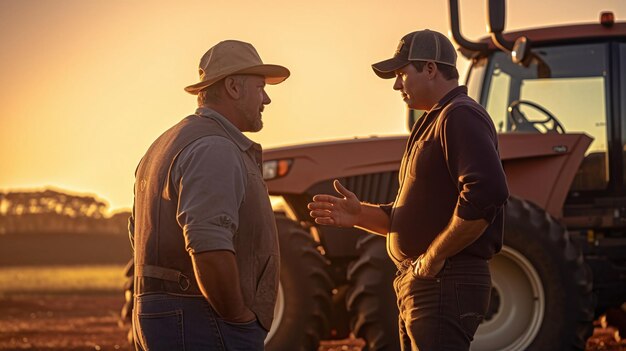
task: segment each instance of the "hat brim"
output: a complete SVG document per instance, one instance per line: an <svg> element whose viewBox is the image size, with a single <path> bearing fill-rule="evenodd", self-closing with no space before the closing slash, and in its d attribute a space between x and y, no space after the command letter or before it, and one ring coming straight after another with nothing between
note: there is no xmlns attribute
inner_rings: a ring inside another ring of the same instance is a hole
<svg viewBox="0 0 626 351"><path fill-rule="evenodd" d="M240 74L244 74L257 75L265 77L265 82L272 85L281 83L290 76L290 71L285 67L279 65L267 64L263 64L261 65L253 66L219 75L210 79L185 87L185 91L191 94L196 95L202 90L218 81L231 75Z"/></svg>
<svg viewBox="0 0 626 351"><path fill-rule="evenodd" d="M409 64L408 60L395 57L390 59L389 59L373 64L372 68L377 76L384 79L390 79L396 77L395 71Z"/></svg>

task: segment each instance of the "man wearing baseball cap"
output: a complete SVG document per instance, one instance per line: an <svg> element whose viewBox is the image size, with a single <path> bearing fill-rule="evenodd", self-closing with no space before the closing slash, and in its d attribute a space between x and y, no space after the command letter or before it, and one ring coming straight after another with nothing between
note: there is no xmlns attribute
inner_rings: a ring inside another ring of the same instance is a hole
<svg viewBox="0 0 626 351"><path fill-rule="evenodd" d="M508 190L498 151L496 130L487 112L467 95L467 87L458 85L455 49L446 36L434 31L423 30L407 34L401 40L393 57L372 65L375 74L384 79L395 79L393 88L398 91L409 108L426 111L413 126L399 172L400 186L395 202L385 205L373 205L360 202L354 194L335 181L335 188L342 196L316 195L309 207L316 223L341 226L356 226L387 237L388 254L399 269L394 283L399 309L400 342L403 350L468 350L477 328L485 316L490 299L491 283L488 260L501 249L503 232L503 208L508 196Z"/></svg>
<svg viewBox="0 0 626 351"><path fill-rule="evenodd" d="M252 44L234 40L226 40L215 45L202 57L199 67L200 82L184 88L188 92L198 96L198 109L165 132L152 144L140 162L136 171L134 211L129 226L134 252L135 276L135 303L133 315L134 336L137 350L263 350L265 337L271 326L278 287L279 253L275 221L262 173L261 146L246 137L242 132L256 132L262 129L262 111L271 101L265 90L265 84L279 84L291 74L288 69L278 65L264 64Z"/></svg>

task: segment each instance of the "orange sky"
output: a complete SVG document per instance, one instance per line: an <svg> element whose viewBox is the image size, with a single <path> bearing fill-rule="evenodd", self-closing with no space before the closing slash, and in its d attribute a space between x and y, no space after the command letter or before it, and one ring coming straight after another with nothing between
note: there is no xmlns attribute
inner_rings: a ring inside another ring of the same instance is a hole
<svg viewBox="0 0 626 351"><path fill-rule="evenodd" d="M447 0L396 1L286 0L248 1L184 1L185 5L170 1L72 0L0 0L0 165L0 189L58 187L85 193L93 193L108 201L112 209L131 207L133 174L138 161L149 145L160 133L195 109L195 97L183 92L183 87L197 81L197 65L202 53L222 39L238 39L254 43L265 62L282 64L290 68L292 75L285 83L266 89L273 101L264 112L264 131L249 136L266 147L346 137L405 133L404 106L398 94L391 89L392 82L378 79L368 65L392 55L400 37L413 30L428 28L448 33ZM584 21L595 22L601 10L612 10L620 21L626 20L626 0L508 0L507 29ZM461 21L465 36L476 38L485 34L484 0L461 0ZM468 62L460 60L459 66L464 73Z"/></svg>

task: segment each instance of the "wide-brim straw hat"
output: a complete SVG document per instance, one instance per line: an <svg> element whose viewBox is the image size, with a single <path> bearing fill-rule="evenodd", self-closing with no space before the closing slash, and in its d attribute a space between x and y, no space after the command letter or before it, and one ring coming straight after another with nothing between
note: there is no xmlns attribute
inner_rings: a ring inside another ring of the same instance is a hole
<svg viewBox="0 0 626 351"><path fill-rule="evenodd" d="M236 74L247 74L263 76L267 84L276 84L280 83L290 76L290 71L285 67L273 64L264 64L256 50L251 44L245 42L234 40L226 40L215 45L206 52L201 59L199 66L199 70L200 82L186 87L185 89L188 93L196 95L202 90L222 79L228 76Z"/></svg>

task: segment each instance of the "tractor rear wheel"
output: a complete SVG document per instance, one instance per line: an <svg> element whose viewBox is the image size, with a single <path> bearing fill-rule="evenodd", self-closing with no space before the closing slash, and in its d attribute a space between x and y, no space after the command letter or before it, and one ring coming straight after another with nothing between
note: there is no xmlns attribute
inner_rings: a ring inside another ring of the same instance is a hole
<svg viewBox="0 0 626 351"><path fill-rule="evenodd" d="M570 238L568 232L542 209L526 201L510 197L506 210L504 245L503 250L490 261L493 286L489 312L476 334L471 349L480 351L501 350L584 350L586 341L593 331L592 323L594 315L591 271L584 261L580 250Z"/></svg>
<svg viewBox="0 0 626 351"><path fill-rule="evenodd" d="M327 271L328 264L326 260L316 248L317 244L309 233L298 224L278 214L276 220L279 237L281 260L279 293L275 309L273 325L266 339L266 350L317 350L320 339L328 334L332 291L332 282Z"/></svg>

